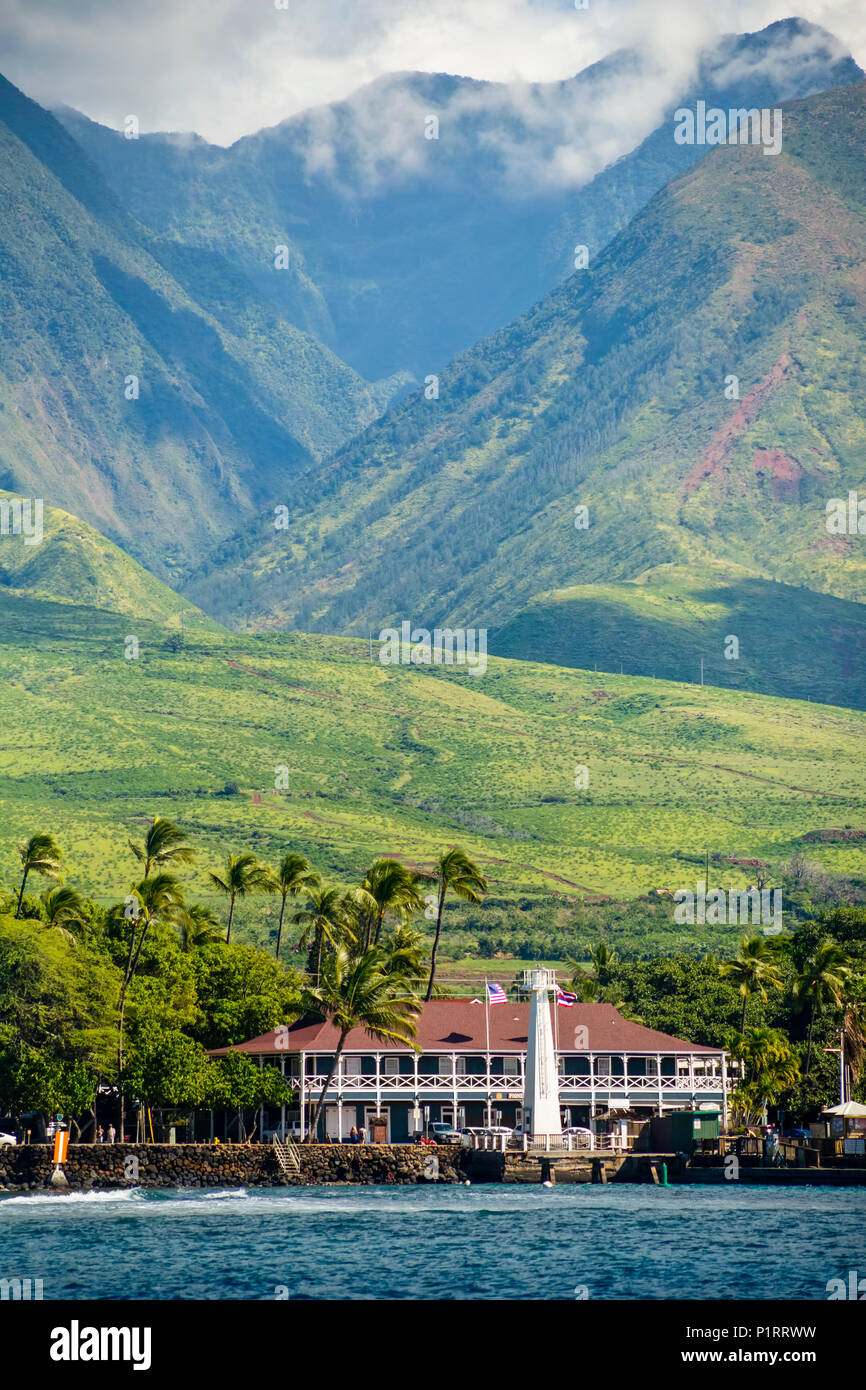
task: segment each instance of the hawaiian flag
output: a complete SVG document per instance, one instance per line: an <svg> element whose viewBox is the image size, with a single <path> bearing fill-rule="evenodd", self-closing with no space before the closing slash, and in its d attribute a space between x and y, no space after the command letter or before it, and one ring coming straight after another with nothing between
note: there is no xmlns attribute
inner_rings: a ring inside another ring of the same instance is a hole
<svg viewBox="0 0 866 1390"><path fill-rule="evenodd" d="M557 1005L570 1008L577 1002L577 995L563 990L557 986L556 999Z"/></svg>
<svg viewBox="0 0 866 1390"><path fill-rule="evenodd" d="M487 987L489 1003L491 1005L507 1003L507 997L500 983L493 983L487 983Z"/></svg>

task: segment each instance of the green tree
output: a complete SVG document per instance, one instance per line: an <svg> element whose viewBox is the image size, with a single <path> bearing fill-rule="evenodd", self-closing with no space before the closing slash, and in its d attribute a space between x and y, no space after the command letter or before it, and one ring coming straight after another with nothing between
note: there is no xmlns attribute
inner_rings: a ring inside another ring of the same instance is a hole
<svg viewBox="0 0 866 1390"><path fill-rule="evenodd" d="M386 914L391 913L399 919L408 917L419 911L423 905L419 887L429 876L413 874L398 861L390 858L378 858L371 864L361 888L371 899L370 908L367 913L362 944L365 949L378 944Z"/></svg>
<svg viewBox="0 0 866 1390"><path fill-rule="evenodd" d="M148 934L157 921L172 923L184 905L183 893L176 877L161 870L152 878L144 878L128 897L123 916L130 924L128 953L118 1000L118 1056L117 1068L120 1099L120 1136L124 1135L125 1112L123 1083L124 1071L124 1030L126 1003L130 986L134 978Z"/></svg>
<svg viewBox="0 0 866 1390"><path fill-rule="evenodd" d="M188 843L185 831L171 820L156 816L145 835L143 845L140 846L128 839L128 844L136 859L144 865L144 879L148 878L153 870L164 871L192 861L196 850Z"/></svg>
<svg viewBox="0 0 866 1390"><path fill-rule="evenodd" d="M295 1018L300 1011L304 982L299 972L285 968L268 953L244 943L230 944L220 943L219 947L205 946L191 955L190 961L194 974L197 997L196 1018L189 1030L206 1048L231 1046L257 1036Z"/></svg>
<svg viewBox="0 0 866 1390"><path fill-rule="evenodd" d="M808 1077L811 1067L814 1024L818 1013L828 1005L841 1012L847 982L851 973L851 961L845 949L835 941L824 940L806 962L795 983L795 996L809 1011L806 1062L803 1076Z"/></svg>
<svg viewBox="0 0 866 1390"><path fill-rule="evenodd" d="M15 917L20 918L25 887L30 873L36 873L55 880L60 876L62 854L53 836L43 833L31 836L29 840L18 845L18 851L23 869L23 873L16 908Z"/></svg>
<svg viewBox="0 0 866 1390"><path fill-rule="evenodd" d="M52 890L48 890L41 895L41 902L47 925L53 929L63 932L71 938L68 928L71 925L82 925L86 917L86 904L77 892L67 885L63 885Z"/></svg>
<svg viewBox="0 0 866 1390"><path fill-rule="evenodd" d="M757 934L750 937L743 937L736 956L719 964L719 974L734 983L742 999L740 1034L745 1030L746 1009L749 997L756 992L765 1002L770 988L781 990L783 985L779 964L777 949L763 936Z"/></svg>
<svg viewBox="0 0 866 1390"><path fill-rule="evenodd" d="M308 903L296 912L293 918L294 924L304 924L298 944L309 948L308 970L317 984L321 974L325 940L333 950L341 942L353 942L357 939L349 926L344 894L337 888L319 885L307 888L304 895Z"/></svg>
<svg viewBox="0 0 866 1390"><path fill-rule="evenodd" d="M741 1115L745 1124L758 1123L764 1118L767 1104L774 1103L799 1080L800 1070L796 1055L788 1039L782 1031L765 1027L753 1027L729 1037L728 1046L732 1059L741 1065L741 1074L732 1097L733 1108Z"/></svg>
<svg viewBox="0 0 866 1390"><path fill-rule="evenodd" d="M430 960L430 970L425 999L429 1001L433 995L437 955L441 932L445 898L449 889L460 899L477 905L481 902L488 886L487 881L480 869L460 847L452 847L441 855L436 865L432 880L436 885L436 924Z"/></svg>
<svg viewBox="0 0 866 1390"><path fill-rule="evenodd" d="M212 910L201 904L196 903L181 908L177 915L176 924L183 953L188 953L193 949L221 940L221 929L217 918Z"/></svg>
<svg viewBox="0 0 866 1390"><path fill-rule="evenodd" d="M244 852L238 855L227 855L225 867L221 874L210 872L209 877L212 884L229 897L229 912L226 937L226 944L230 942L234 909L237 898L246 896L255 892L274 892L275 884L274 877L269 868L260 862L252 852Z"/></svg>
<svg viewBox="0 0 866 1390"><path fill-rule="evenodd" d="M310 1009L320 1012L338 1031L338 1039L332 1063L322 1088L311 1123L311 1136L315 1135L328 1090L335 1074L348 1035L352 1029L360 1028L379 1041L395 1041L415 1048L416 1020L422 1004L409 983L398 973L387 973L387 957L376 947L372 947L354 956L342 945L324 958L320 984L308 992L305 1002Z"/></svg>
<svg viewBox="0 0 866 1390"><path fill-rule="evenodd" d="M281 897L281 902L275 951L275 958L279 961L286 901L289 896L296 897L305 889L318 887L320 883L319 875L313 871L309 862L304 856L296 853L287 852L280 858L275 877Z"/></svg>
<svg viewBox="0 0 866 1390"><path fill-rule="evenodd" d="M278 1105L290 1103L294 1093L290 1084L273 1065L258 1066L248 1055L235 1051L229 1051L226 1056L213 1062L209 1074L207 1103L213 1107L230 1106L237 1109L238 1137L247 1140L253 1131L262 1105ZM247 1109L253 1111L252 1129L247 1131L244 1126L244 1113Z"/></svg>

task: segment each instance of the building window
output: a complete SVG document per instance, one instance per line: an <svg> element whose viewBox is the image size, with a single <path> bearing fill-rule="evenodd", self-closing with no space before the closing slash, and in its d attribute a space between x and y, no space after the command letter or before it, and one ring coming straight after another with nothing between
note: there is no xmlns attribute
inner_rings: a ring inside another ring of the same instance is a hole
<svg viewBox="0 0 866 1390"><path fill-rule="evenodd" d="M361 1075L361 1057L343 1057L343 1066L344 1074L349 1075Z"/></svg>
<svg viewBox="0 0 866 1390"><path fill-rule="evenodd" d="M455 1070L458 1075L466 1075L466 1059L464 1056L460 1056L455 1059Z"/></svg>
<svg viewBox="0 0 866 1390"><path fill-rule="evenodd" d="M519 1075L519 1058L515 1056L507 1056L503 1058L503 1074L508 1075Z"/></svg>
<svg viewBox="0 0 866 1390"><path fill-rule="evenodd" d="M385 1075L391 1076L399 1074L399 1057L386 1056L384 1060L383 1070Z"/></svg>

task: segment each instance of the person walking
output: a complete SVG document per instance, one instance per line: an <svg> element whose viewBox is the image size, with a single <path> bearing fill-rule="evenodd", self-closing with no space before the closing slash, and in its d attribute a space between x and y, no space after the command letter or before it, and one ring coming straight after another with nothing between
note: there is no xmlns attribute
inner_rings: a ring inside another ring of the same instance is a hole
<svg viewBox="0 0 866 1390"><path fill-rule="evenodd" d="M105 1140L105 1135L103 1126L99 1126L98 1131L98 1143L102 1144Z"/></svg>
<svg viewBox="0 0 866 1390"><path fill-rule="evenodd" d="M110 1124L108 1131L108 1142L113 1145L115 1142L117 1132L113 1124Z"/></svg>
<svg viewBox="0 0 866 1390"><path fill-rule="evenodd" d="M362 1125L359 1130L359 1140L358 1142L363 1144L367 1142L367 1129L365 1125Z"/></svg>

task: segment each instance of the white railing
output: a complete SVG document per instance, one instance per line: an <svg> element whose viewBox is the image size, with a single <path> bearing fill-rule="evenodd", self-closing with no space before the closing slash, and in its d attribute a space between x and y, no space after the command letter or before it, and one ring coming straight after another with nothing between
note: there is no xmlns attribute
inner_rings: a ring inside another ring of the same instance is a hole
<svg viewBox="0 0 866 1390"><path fill-rule="evenodd" d="M436 1075L388 1074L346 1074L340 1079L334 1078L329 1089L335 1096L347 1092L404 1092L410 1095L424 1091L494 1092L505 1093L512 1099L522 1096L524 1083L520 1076L449 1073ZM632 1093L657 1095L659 1091L686 1096L699 1092L722 1093L722 1075L635 1076L609 1075L595 1076L559 1074L559 1092L586 1094L601 1093L621 1095ZM324 1075L307 1075L304 1084L308 1091L320 1090L326 1079ZM734 1079L728 1077L728 1090L732 1089Z"/></svg>

